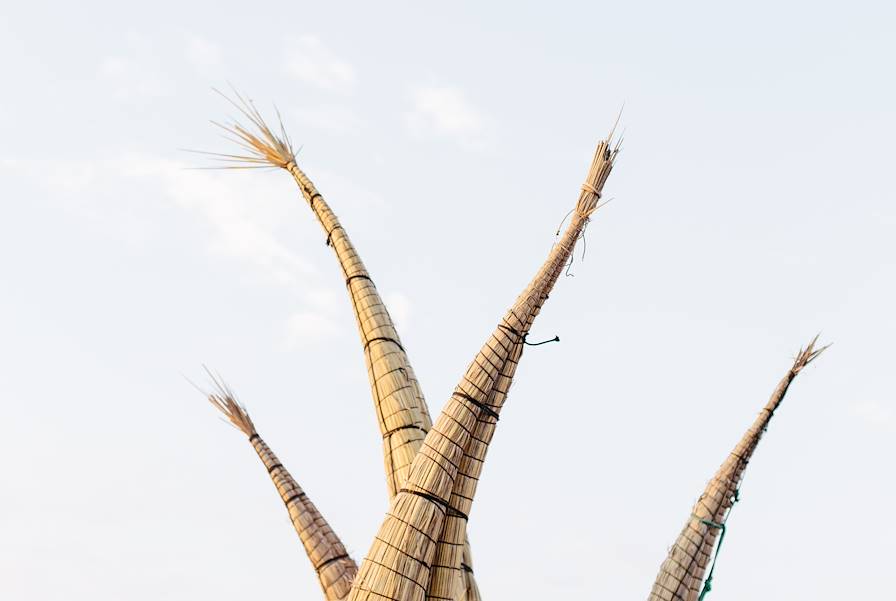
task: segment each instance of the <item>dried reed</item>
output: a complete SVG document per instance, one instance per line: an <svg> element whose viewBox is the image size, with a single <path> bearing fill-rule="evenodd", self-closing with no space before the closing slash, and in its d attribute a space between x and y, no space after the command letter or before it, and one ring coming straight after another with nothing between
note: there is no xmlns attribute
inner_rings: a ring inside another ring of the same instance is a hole
<svg viewBox="0 0 896 601"><path fill-rule="evenodd" d="M696 503L681 533L674 543L660 569L649 597L649 601L696 601L701 595L701 588L707 593L712 581L701 587L703 579L718 537L724 530L729 511L737 499L739 488L747 466L772 417L782 402L791 383L804 367L820 355L827 347L815 348L817 337L804 349L800 350L791 367L777 386L759 415L717 471Z"/></svg>
<svg viewBox="0 0 896 601"><path fill-rule="evenodd" d="M321 584L326 600L333 601L343 599L348 594L352 582L357 572L357 565L347 552L342 542L298 484L262 439L245 409L236 399L234 394L220 379L214 378L218 392L208 394L208 399L227 419L230 423L246 435L268 472L289 514L290 519L303 545Z"/></svg>
<svg viewBox="0 0 896 601"><path fill-rule="evenodd" d="M229 124L218 124L247 154L214 154L234 168L259 167L280 167L291 174L326 234L326 243L333 248L342 271L358 326L383 445L384 463L390 500L404 484L411 463L432 423L422 391L393 321L369 274L343 226L311 180L298 166L292 145L278 114L279 134L269 127L253 103L234 92L236 100L225 97L254 126L255 132L235 121ZM464 545L465 571L458 600L462 601L468 596L462 591L471 590L469 601L478 601L479 595L474 576L469 545Z"/></svg>
<svg viewBox="0 0 896 601"><path fill-rule="evenodd" d="M482 464L530 328L569 257L586 224L598 205L603 186L619 148L610 149L610 138L599 143L587 180L583 186L569 226L527 288L520 295L479 352L449 399L413 461L405 487L396 496L352 587L350 600L375 599L417 600L422 598L453 599L461 562L462 538Z"/></svg>

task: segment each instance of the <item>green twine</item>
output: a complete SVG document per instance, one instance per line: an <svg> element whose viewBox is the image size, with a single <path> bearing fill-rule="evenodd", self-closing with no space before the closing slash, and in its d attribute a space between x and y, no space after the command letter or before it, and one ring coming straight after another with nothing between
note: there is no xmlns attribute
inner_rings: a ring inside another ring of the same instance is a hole
<svg viewBox="0 0 896 601"><path fill-rule="evenodd" d="M712 566L699 596L698 601L703 601L704 597L712 590L712 583L715 569L719 553L727 531L726 523L718 523L705 519L701 519L700 522L710 527L720 529L721 532L714 556ZM739 501L739 489L735 489L732 502L732 506Z"/></svg>

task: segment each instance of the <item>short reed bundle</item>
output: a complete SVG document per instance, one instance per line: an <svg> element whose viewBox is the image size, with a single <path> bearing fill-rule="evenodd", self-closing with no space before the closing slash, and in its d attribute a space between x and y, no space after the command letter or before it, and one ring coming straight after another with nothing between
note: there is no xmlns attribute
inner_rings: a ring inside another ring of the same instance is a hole
<svg viewBox="0 0 896 601"><path fill-rule="evenodd" d="M747 466L772 417L782 402L791 383L804 367L820 355L827 347L815 348L817 336L805 349L801 349L791 367L775 389L766 405L710 481L695 505L681 533L674 543L661 567L649 597L649 601L696 601L701 595L701 590L708 592L710 586L703 586L703 579L717 540L724 529L728 514L737 498L739 488Z"/></svg>
<svg viewBox="0 0 896 601"><path fill-rule="evenodd" d="M333 601L344 599L357 572L357 565L347 552L341 541L302 489L259 435L249 415L226 385L216 379L217 392L208 394L209 401L226 417L229 422L246 435L268 472L288 512L292 523L303 545L321 584L326 600Z"/></svg>

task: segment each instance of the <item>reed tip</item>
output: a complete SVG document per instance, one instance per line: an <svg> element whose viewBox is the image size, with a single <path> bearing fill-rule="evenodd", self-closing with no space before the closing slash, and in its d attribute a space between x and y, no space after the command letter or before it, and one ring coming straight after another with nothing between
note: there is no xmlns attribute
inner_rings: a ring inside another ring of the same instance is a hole
<svg viewBox="0 0 896 601"><path fill-rule="evenodd" d="M215 389L210 392L202 391L212 405L221 412L227 421L246 435L250 437L257 433L253 423L244 406L238 400L234 393L218 374L214 374L208 367L203 366Z"/></svg>
<svg viewBox="0 0 896 601"><path fill-rule="evenodd" d="M295 152L291 141L285 130L280 112L275 106L274 110L279 124L279 132L269 126L251 99L243 96L231 85L231 96L215 88L212 89L235 108L249 123L243 126L236 118L224 123L212 121L213 125L223 130L225 138L242 149L243 153L231 154L208 152L202 153L224 164L215 168L230 169L243 169L276 167L285 169L295 161Z"/></svg>

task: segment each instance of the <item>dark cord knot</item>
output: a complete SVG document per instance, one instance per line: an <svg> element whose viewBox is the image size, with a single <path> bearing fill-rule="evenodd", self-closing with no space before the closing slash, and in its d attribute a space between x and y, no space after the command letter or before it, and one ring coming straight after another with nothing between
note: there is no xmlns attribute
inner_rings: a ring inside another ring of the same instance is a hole
<svg viewBox="0 0 896 601"><path fill-rule="evenodd" d="M528 333L523 336L523 344L530 346L537 346L553 342L560 342L559 336L555 336L553 339L545 340L541 342L533 343L527 341Z"/></svg>

